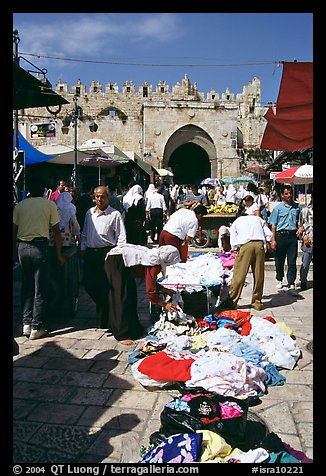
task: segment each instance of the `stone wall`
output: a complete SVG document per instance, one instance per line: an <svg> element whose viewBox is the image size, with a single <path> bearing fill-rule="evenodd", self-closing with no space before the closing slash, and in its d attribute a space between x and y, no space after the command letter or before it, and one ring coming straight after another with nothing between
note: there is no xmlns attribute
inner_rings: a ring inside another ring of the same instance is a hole
<svg viewBox="0 0 326 476"><path fill-rule="evenodd" d="M189 143L197 144L204 149L210 159L212 176L239 175L239 158L237 152L237 147L259 148L259 140L265 126L264 115L267 109L260 106L260 81L255 77L249 84L243 87L242 93L236 95L228 89L220 95L213 89L207 94L198 91L196 83L192 84L186 74L181 82L173 86L171 91L165 81L161 81L154 87L145 82L137 88L132 81L125 81L120 92L117 84L108 82L103 88L102 83L93 81L88 89L79 81L69 89L67 83L59 81L56 86L56 92L66 98L71 104L64 105L58 114L50 114L46 108L34 108L19 112L19 129L35 147L52 143L73 146L74 136L72 128L64 135L61 130L63 118L74 109L73 96L78 93L78 104L83 113L78 120L77 141L79 146L87 140L98 138L115 145L120 149L134 152L156 167L165 168L169 166L170 157L182 144ZM30 135L30 124L49 122L50 118L56 126L56 137L32 139ZM99 127L96 132L89 131L89 123L93 118Z"/></svg>

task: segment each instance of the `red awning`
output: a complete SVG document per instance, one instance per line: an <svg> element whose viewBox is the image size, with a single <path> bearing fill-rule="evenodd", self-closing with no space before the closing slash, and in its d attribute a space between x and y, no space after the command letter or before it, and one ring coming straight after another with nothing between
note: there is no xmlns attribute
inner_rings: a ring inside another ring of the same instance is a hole
<svg viewBox="0 0 326 476"><path fill-rule="evenodd" d="M305 149L313 146L313 63L303 62L292 62L294 63L283 62L283 73L276 107L271 105L264 117L268 121L263 135L260 147L264 149L286 151L295 151Z"/></svg>

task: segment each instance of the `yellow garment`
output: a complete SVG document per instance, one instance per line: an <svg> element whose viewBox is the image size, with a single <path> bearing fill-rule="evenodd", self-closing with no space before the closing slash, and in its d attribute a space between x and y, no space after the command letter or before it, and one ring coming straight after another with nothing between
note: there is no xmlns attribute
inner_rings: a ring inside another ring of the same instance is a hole
<svg viewBox="0 0 326 476"><path fill-rule="evenodd" d="M44 237L49 239L49 227L59 223L60 219L60 216L55 203L41 197L31 197L23 200L17 204L13 211L13 223L17 225L18 227L17 239L25 241L29 241L38 237ZM36 215L39 219L35 219Z"/></svg>
<svg viewBox="0 0 326 476"><path fill-rule="evenodd" d="M191 348L196 349L200 349L204 348L207 344L205 340L201 334L200 335L196 335L192 337L192 343Z"/></svg>
<svg viewBox="0 0 326 476"><path fill-rule="evenodd" d="M283 322L278 322L274 325L276 325L284 332L290 336L292 336L294 335L293 330L289 327L282 321Z"/></svg>
<svg viewBox="0 0 326 476"><path fill-rule="evenodd" d="M200 462L203 462L211 460L216 460L220 458L222 459L229 455L232 451L232 447L228 444L226 442L221 436L214 432L209 430L198 430L197 432L203 434L202 441L202 453L200 458Z"/></svg>

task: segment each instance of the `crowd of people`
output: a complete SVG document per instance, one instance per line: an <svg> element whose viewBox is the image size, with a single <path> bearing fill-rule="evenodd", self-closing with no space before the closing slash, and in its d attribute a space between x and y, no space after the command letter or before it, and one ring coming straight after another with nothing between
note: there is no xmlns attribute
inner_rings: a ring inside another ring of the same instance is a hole
<svg viewBox="0 0 326 476"><path fill-rule="evenodd" d="M59 266L64 266L65 262L62 252L63 246L78 246L80 250L83 286L96 305L100 328L106 328L121 344L129 345L144 334L137 315L137 290L135 277L144 277L148 301L172 312L178 310L168 297L172 291L157 285L157 277L160 272L164 273L166 266L179 262L185 255L183 247L188 245L196 234L200 218L207 213L207 207L211 204L237 204L239 209L238 216L230 227L220 227L224 252L236 251L233 278L224 307L235 310L250 267L253 273L252 308L261 311L264 283L264 266L267 249L271 249L275 258L276 286L278 290L286 286L293 296L299 295L296 288L298 238L302 244L302 263L300 271L300 291L306 290L309 267L313 257L313 202L304 208L293 200L293 191L291 185L284 185L278 194L273 190L268 195L253 183L235 188L233 184L223 186L207 187L196 184L191 187L151 183L145 191L138 183L132 183L119 195L107 186L100 185L86 193L76 194L76 190L67 186L63 180L57 181L57 188L52 194L46 193L40 180L32 176L27 178L29 195L15 206L13 214L14 261L18 260L22 271L21 291L23 335L33 340L47 335L46 325L47 297L50 268L49 247L54 247ZM283 283L285 272L285 260L287 260L287 283ZM271 210L269 204L274 201L276 205Z"/></svg>

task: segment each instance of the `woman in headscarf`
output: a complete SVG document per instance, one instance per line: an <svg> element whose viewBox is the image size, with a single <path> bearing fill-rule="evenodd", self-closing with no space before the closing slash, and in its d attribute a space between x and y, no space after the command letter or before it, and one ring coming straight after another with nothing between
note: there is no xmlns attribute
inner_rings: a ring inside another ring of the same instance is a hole
<svg viewBox="0 0 326 476"><path fill-rule="evenodd" d="M171 312L178 311L177 307L172 303L166 303L158 293L157 275L161 272L165 274L166 266L174 264L180 261L180 255L178 250L173 246L169 245L151 249L143 246L129 244L125 244L114 248L107 254L104 267L109 283L108 301L109 309L109 318L108 327L118 341L126 346L134 343L133 339L141 338L145 332L139 322L137 310L137 289L135 281L135 277L145 277L146 289L146 293L150 302L156 304ZM161 285L160 290L170 295L173 294L173 291L165 289Z"/></svg>
<svg viewBox="0 0 326 476"><path fill-rule="evenodd" d="M149 196L153 193L156 188L154 184L152 183L150 183L147 189L144 194L145 203L146 205L149 198Z"/></svg>
<svg viewBox="0 0 326 476"><path fill-rule="evenodd" d="M179 187L176 183L170 191L170 195L171 199L170 202L169 215L171 215L176 211L176 207L178 202L179 194Z"/></svg>
<svg viewBox="0 0 326 476"><path fill-rule="evenodd" d="M144 224L146 218L145 203L143 195L143 191L140 185L136 184L131 188L123 198L123 205L125 213L124 221L126 230L127 238L127 242L132 244L145 245L147 244L147 237L145 229Z"/></svg>
<svg viewBox="0 0 326 476"><path fill-rule="evenodd" d="M236 203L236 197L237 191L232 183L230 184L226 184L226 197L225 195L226 204L231 204L231 205Z"/></svg>
<svg viewBox="0 0 326 476"><path fill-rule="evenodd" d="M76 206L71 203L73 198L70 192L62 191L58 196L55 202L57 206L60 216L60 220L59 224L60 232L62 239L62 246L71 246L79 242L80 238L80 226L77 220L76 215Z"/></svg>

